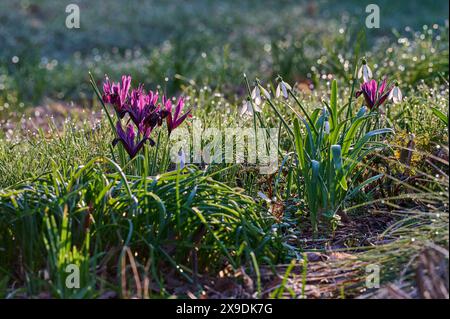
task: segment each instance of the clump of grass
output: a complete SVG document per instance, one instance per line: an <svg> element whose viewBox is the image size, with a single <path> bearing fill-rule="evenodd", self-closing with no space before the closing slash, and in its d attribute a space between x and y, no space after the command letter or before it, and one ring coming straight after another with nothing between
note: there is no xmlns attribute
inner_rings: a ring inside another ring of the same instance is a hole
<svg viewBox="0 0 450 319"><path fill-rule="evenodd" d="M170 269L189 282L193 282L195 277L206 271L216 271L228 264L236 268L255 257L266 261L276 262L283 250L272 231L272 217L249 197L237 190L215 181L210 173L193 168L178 170L152 177L126 176L117 164L104 157L97 157L80 167L63 172L53 169L51 173L1 191L0 200L2 240L1 270L11 275L18 256L21 261L21 271L9 280L27 283L27 295L37 294L35 274L42 270L48 272L51 280L41 289L51 291L53 296L69 296L60 288L62 271L68 262L85 268L89 292L98 288L99 280L91 277L97 271L94 266L109 259L113 263L108 266L114 275L107 279L113 286L120 275L118 263L123 253L122 247L129 247L141 264L149 262L151 266L151 277L161 286L163 295L164 274Z"/></svg>

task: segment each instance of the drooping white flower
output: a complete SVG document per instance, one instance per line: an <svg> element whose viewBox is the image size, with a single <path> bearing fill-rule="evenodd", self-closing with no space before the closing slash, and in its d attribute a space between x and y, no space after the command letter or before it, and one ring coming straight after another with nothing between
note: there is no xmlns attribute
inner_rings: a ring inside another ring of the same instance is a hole
<svg viewBox="0 0 450 319"><path fill-rule="evenodd" d="M263 95L266 99L270 99L270 94L266 89L259 85L256 85L252 91L251 93L251 97L255 104L259 106L260 105L262 104L262 97ZM262 92L262 96L261 94Z"/></svg>
<svg viewBox="0 0 450 319"><path fill-rule="evenodd" d="M244 100L242 106L240 114L241 116L246 115L253 115L254 112L253 111L257 112L261 112L261 109L255 104L253 108L251 100L247 99L248 100Z"/></svg>
<svg viewBox="0 0 450 319"><path fill-rule="evenodd" d="M251 112L252 112L251 104L249 100L244 100L242 103L242 105L240 113L241 116L248 114Z"/></svg>
<svg viewBox="0 0 450 319"><path fill-rule="evenodd" d="M257 86L256 85L252 91L251 96L255 104L259 106L262 103L261 94L260 88Z"/></svg>
<svg viewBox="0 0 450 319"><path fill-rule="evenodd" d="M402 102L402 97L403 99L402 93L397 83L396 83L394 87L389 94L388 98L392 100L394 104L398 104L398 103Z"/></svg>
<svg viewBox="0 0 450 319"><path fill-rule="evenodd" d="M288 97L288 91L286 90L292 90L292 87L287 83L283 81L280 81L277 87L276 92L276 97L278 98L282 94L285 99L289 98Z"/></svg>
<svg viewBox="0 0 450 319"><path fill-rule="evenodd" d="M367 64L366 60L364 60L362 61L362 65L360 68L358 72L358 78L363 78L364 83L365 82L367 82L373 77L372 72L370 68Z"/></svg>

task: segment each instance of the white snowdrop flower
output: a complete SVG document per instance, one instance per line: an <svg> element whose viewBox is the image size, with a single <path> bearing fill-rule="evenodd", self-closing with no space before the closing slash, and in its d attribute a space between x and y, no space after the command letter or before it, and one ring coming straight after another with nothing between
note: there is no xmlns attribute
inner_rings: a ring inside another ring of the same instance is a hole
<svg viewBox="0 0 450 319"><path fill-rule="evenodd" d="M239 113L240 113L241 116L246 113L247 107L247 102L245 99L242 103L242 105Z"/></svg>
<svg viewBox="0 0 450 319"><path fill-rule="evenodd" d="M261 94L260 88L257 86L255 86L251 93L251 96L255 104L259 106L262 103Z"/></svg>
<svg viewBox="0 0 450 319"><path fill-rule="evenodd" d="M179 153L178 154L178 160L180 167L180 169L183 169L185 167L186 161L186 155L183 149L180 149Z"/></svg>
<svg viewBox="0 0 450 319"><path fill-rule="evenodd" d="M364 83L365 82L367 82L373 77L372 72L370 68L367 64L366 60L364 60L362 61L362 65L360 68L358 72L358 78L363 78Z"/></svg>
<svg viewBox="0 0 450 319"><path fill-rule="evenodd" d="M261 109L256 105L252 106L252 104L251 100L244 100L243 103L240 114L242 116L246 114L249 115L253 115L254 112L252 111L261 112Z"/></svg>
<svg viewBox="0 0 450 319"><path fill-rule="evenodd" d="M292 87L287 83L283 81L280 81L277 87L276 92L276 97L278 98L282 94L285 99L289 98L288 97L288 91L286 90L292 90Z"/></svg>
<svg viewBox="0 0 450 319"><path fill-rule="evenodd" d="M330 125L329 121L325 121L324 126L324 132L327 134L331 133L330 132Z"/></svg>
<svg viewBox="0 0 450 319"><path fill-rule="evenodd" d="M398 104L398 103L402 102L402 97L403 99L402 93L397 83L396 83L394 87L389 94L388 98L392 100L394 104Z"/></svg>
<svg viewBox="0 0 450 319"><path fill-rule="evenodd" d="M242 107L240 113L241 117L242 116L249 113L250 111L251 113L251 104L249 100L244 100L242 103Z"/></svg>

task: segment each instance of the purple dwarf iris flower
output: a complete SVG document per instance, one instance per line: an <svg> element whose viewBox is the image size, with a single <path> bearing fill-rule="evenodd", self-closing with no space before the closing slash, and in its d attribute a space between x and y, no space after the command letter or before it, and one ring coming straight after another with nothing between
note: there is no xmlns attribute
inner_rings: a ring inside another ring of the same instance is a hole
<svg viewBox="0 0 450 319"><path fill-rule="evenodd" d="M126 105L126 109L129 114L131 119L137 127L143 121L149 111L150 106L149 100L149 96L145 94L143 90L143 86L141 84L137 89L133 89L130 96L130 104Z"/></svg>
<svg viewBox="0 0 450 319"><path fill-rule="evenodd" d="M118 142L122 143L130 158L134 158L139 151L143 146L146 141L149 140L151 145L154 145L154 141L151 140L147 134L143 135L139 142L136 143L136 133L134 128L132 124L127 125L126 133L123 129L119 120L116 125L116 130L118 137L113 140L113 146L115 146Z"/></svg>
<svg viewBox="0 0 450 319"><path fill-rule="evenodd" d="M111 83L107 76L103 86L103 91L102 100L106 103L113 105L119 118L116 124L116 137L113 141L114 146L120 141L131 158L134 158L147 141L153 146L156 143L149 137L155 127L162 125L164 119L166 119L169 134L183 122L190 114L190 110L180 117L180 115L184 107L184 102L183 97L179 99L174 111L171 101L164 96L160 100L157 92L148 91L148 93L144 91L143 85L141 85L130 92L131 76L122 76L121 82L115 83ZM129 115L126 130L122 129L121 119L128 113Z"/></svg>
<svg viewBox="0 0 450 319"><path fill-rule="evenodd" d="M155 126L162 126L163 114L162 114L160 105L157 104L158 100L158 94L151 91L146 95L143 90L142 85L137 89L132 91L130 100L130 104L126 107L131 119L138 128L141 134L148 134L152 131Z"/></svg>
<svg viewBox="0 0 450 319"><path fill-rule="evenodd" d="M171 101L167 100L163 97L163 104L165 107L165 111L166 121L168 129L169 134L180 125L182 124L185 119L189 116L191 116L190 113L191 110L188 110L184 115L180 116L180 114L182 111L184 107L184 99L180 97L175 108L175 112L173 114L172 111L173 107Z"/></svg>
<svg viewBox="0 0 450 319"><path fill-rule="evenodd" d="M123 75L120 83L111 83L107 76L103 86L103 91L102 100L106 103L112 104L114 107L119 117L123 118L127 111L125 106L129 97L129 93L131 82L131 76L127 76Z"/></svg>
<svg viewBox="0 0 450 319"><path fill-rule="evenodd" d="M356 97L359 97L362 93L364 97L367 105L371 109L377 108L383 104L388 98L390 93L393 88L393 86L388 87L386 79L385 79L379 84L373 79L369 81L362 84L360 90L356 92Z"/></svg>

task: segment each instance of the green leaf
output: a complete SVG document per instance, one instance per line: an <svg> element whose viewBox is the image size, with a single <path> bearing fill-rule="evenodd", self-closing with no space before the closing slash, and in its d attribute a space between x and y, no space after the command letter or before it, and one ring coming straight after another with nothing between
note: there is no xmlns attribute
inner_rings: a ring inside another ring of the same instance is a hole
<svg viewBox="0 0 450 319"><path fill-rule="evenodd" d="M331 148L333 162L335 169L340 171L342 168L342 159L341 146L339 145L332 145Z"/></svg>
<svg viewBox="0 0 450 319"><path fill-rule="evenodd" d="M348 187L346 179L346 175L344 175L340 178L339 182L340 186L346 191L348 190Z"/></svg>
<svg viewBox="0 0 450 319"><path fill-rule="evenodd" d="M332 126L333 130L337 125L337 81L334 79L332 83L331 91L330 104L331 112Z"/></svg>
<svg viewBox="0 0 450 319"><path fill-rule="evenodd" d="M342 152L343 156L346 156L354 138L357 132L358 127L362 124L365 118L361 117L362 118L359 118L354 121L345 135L345 136L342 147Z"/></svg>
<svg viewBox="0 0 450 319"><path fill-rule="evenodd" d="M346 179L346 175L343 170L342 150L340 145L332 145L331 148L332 157L333 163L335 168L338 173L339 181L340 186L346 191L347 191L348 187Z"/></svg>
<svg viewBox="0 0 450 319"><path fill-rule="evenodd" d="M311 159L313 159L315 158L316 150L316 146L314 142L314 137L310 127L308 123L303 118L303 122L305 126L308 136L308 140L309 152Z"/></svg>
<svg viewBox="0 0 450 319"><path fill-rule="evenodd" d="M302 170L305 166L304 149L303 140L301 134L299 122L297 118L295 118L294 121L294 129L295 145L296 151L298 158L300 170Z"/></svg>
<svg viewBox="0 0 450 319"><path fill-rule="evenodd" d="M358 129L365 119L366 121L369 116L373 116L373 112L372 114L365 115L365 111L366 111L365 107L362 107L359 111L355 119L352 123L349 129L345 135L342 145L342 156L345 157L347 156L349 150L353 140L356 135L357 131L358 133Z"/></svg>
<svg viewBox="0 0 450 319"><path fill-rule="evenodd" d="M312 171L312 179L313 183L319 182L318 181L319 175L320 163L318 161L314 160L311 161Z"/></svg>
<svg viewBox="0 0 450 319"><path fill-rule="evenodd" d="M438 109L434 107L430 107L434 115L440 119L447 127L449 121L448 116L446 116L443 112Z"/></svg>
<svg viewBox="0 0 450 319"><path fill-rule="evenodd" d="M314 125L313 124L317 127L318 126L320 127L320 125L318 125L318 121L319 116L320 112L321 114L322 108L318 108L314 109L314 110L311 115L312 124L310 125Z"/></svg>
<svg viewBox="0 0 450 319"><path fill-rule="evenodd" d="M364 146L365 143L370 139L375 136L384 134L393 133L394 133L394 130L390 128L381 128L383 129L379 129L371 131L367 133L360 139L358 141L355 147L354 148L353 152L358 152L359 149Z"/></svg>

